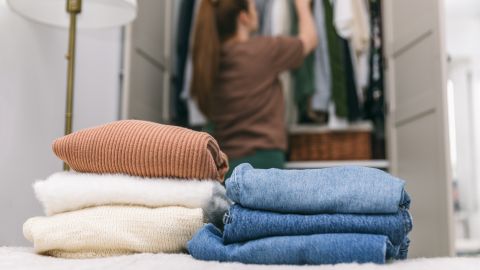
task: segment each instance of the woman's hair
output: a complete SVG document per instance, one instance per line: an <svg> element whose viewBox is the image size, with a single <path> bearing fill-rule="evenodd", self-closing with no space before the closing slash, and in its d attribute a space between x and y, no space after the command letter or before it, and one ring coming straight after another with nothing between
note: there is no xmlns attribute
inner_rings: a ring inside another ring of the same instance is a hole
<svg viewBox="0 0 480 270"><path fill-rule="evenodd" d="M202 0L195 24L193 51L193 75L191 89L191 94L198 104L200 109L207 117L211 117L211 106L212 94L215 89L215 82L219 73L221 43L234 36L237 31L237 18L242 11L248 12L249 4L249 0Z"/></svg>

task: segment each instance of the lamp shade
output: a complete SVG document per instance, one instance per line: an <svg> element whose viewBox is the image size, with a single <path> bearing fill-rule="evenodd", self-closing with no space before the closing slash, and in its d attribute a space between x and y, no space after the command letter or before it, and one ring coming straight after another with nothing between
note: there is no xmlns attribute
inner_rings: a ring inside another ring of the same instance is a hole
<svg viewBox="0 0 480 270"><path fill-rule="evenodd" d="M124 25L134 20L137 13L137 0L83 0L82 11L78 16L78 28L106 28ZM69 17L66 11L66 6L67 0L6 0L13 11L28 19L40 23L60 27L68 27L69 23Z"/></svg>

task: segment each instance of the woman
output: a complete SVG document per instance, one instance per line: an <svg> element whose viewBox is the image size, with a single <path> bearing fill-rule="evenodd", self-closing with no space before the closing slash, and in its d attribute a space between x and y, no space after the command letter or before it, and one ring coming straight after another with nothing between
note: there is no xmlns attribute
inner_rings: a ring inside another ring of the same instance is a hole
<svg viewBox="0 0 480 270"><path fill-rule="evenodd" d="M198 103L201 110L214 126L214 134L222 149L229 157L231 170L240 163L248 162L257 168L283 168L287 143L286 129L284 118L285 112L283 94L278 77L281 72L299 67L307 55L315 48L317 43L315 27L310 7L310 0L294 0L299 20L299 35L295 37L251 37L258 27L258 19L254 0L202 0L196 23L194 38L193 57L192 95Z"/></svg>

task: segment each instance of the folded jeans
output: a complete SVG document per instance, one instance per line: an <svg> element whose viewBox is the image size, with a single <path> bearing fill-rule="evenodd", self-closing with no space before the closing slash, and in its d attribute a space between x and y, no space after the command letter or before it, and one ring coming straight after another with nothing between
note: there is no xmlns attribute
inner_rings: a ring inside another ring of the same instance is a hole
<svg viewBox="0 0 480 270"><path fill-rule="evenodd" d="M240 243L225 245L222 238L222 233L212 224L207 224L194 235L187 245L189 253L195 258L200 260L230 262L238 262L250 264L280 264L303 265L307 264L316 265L321 264L356 263L372 263L383 264L386 260L393 258L394 248L386 236L365 234L319 234L303 236L283 236L271 237Z"/></svg>
<svg viewBox="0 0 480 270"><path fill-rule="evenodd" d="M395 214L401 209L409 209L410 199L404 188L405 182L383 171L371 168L351 166L321 169L301 170L255 169L250 164L242 164L236 167L230 178L226 181L227 197L240 205L253 209L287 213L311 214L330 213L373 214Z"/></svg>
<svg viewBox="0 0 480 270"><path fill-rule="evenodd" d="M407 210L402 210L395 214L379 214L375 215L357 214L320 214L312 215L286 214L245 208L237 204L233 205L225 216L224 221L223 241L227 244L248 241L267 237L321 234L348 233L370 234L385 235L394 246L400 246L403 242L412 228L412 220L410 215Z"/></svg>

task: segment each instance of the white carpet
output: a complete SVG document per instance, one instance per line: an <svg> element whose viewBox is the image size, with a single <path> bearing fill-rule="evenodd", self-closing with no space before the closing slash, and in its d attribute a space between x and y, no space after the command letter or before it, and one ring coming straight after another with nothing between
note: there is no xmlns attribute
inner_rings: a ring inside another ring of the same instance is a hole
<svg viewBox="0 0 480 270"><path fill-rule="evenodd" d="M214 270L220 269L235 270L239 269L254 270L281 269L285 270L304 269L337 270L447 270L480 270L480 258L453 258L419 259L409 260L386 265L380 265L366 264L362 265L354 264L349 264L317 266L275 266L247 265L235 263L225 263L197 261L188 255L145 254L99 259L90 259L78 260L58 259L36 255L31 248L18 248L0 247L0 270L7 270L73 270L161 270L165 269L172 270L191 270L195 269Z"/></svg>

